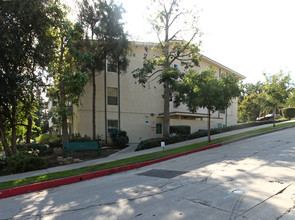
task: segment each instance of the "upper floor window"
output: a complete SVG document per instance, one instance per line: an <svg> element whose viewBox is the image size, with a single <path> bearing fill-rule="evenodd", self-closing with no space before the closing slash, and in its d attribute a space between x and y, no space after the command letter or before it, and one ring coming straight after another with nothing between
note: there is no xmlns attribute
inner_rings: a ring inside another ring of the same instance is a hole
<svg viewBox="0 0 295 220"><path fill-rule="evenodd" d="M118 105L118 88L109 87L107 88L108 100L108 105Z"/></svg>
<svg viewBox="0 0 295 220"><path fill-rule="evenodd" d="M225 109L221 109L223 110L219 110L220 115L221 114L225 114Z"/></svg>
<svg viewBox="0 0 295 220"><path fill-rule="evenodd" d="M112 73L117 73L118 71L118 65L116 63L108 62L107 65L107 72Z"/></svg>

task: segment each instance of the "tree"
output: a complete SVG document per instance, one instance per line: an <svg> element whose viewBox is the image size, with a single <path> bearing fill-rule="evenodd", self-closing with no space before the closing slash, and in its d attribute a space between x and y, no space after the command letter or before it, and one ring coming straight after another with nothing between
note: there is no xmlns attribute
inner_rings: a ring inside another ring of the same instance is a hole
<svg viewBox="0 0 295 220"><path fill-rule="evenodd" d="M246 95L242 102L239 103L238 110L238 120L242 122L253 121L255 121L257 117L261 116L261 114L264 110L263 101L264 97L263 93L258 93L260 94L254 93L252 94Z"/></svg>
<svg viewBox="0 0 295 220"><path fill-rule="evenodd" d="M265 79L266 81L264 87L264 92L265 96L264 105L273 109L273 127L275 127L275 119L276 111L277 107L284 105L286 101L290 95L291 91L291 81L290 74L284 74L281 70L279 73L272 75L268 75L264 72Z"/></svg>
<svg viewBox="0 0 295 220"><path fill-rule="evenodd" d="M174 62L177 62L186 69L199 64L199 43L195 44L196 39L199 34L199 30L196 26L196 15L190 11L181 8L179 0L172 0L168 2L163 0L156 1L152 1L155 7L156 14L151 22L154 30L159 40L159 43L155 45L153 49L158 53L151 58L148 58L148 50L144 57L143 67L134 70L134 77L138 79L139 83L144 84L151 80L159 79L158 83L163 84L164 90L164 117L163 136L169 136L170 117L169 114L169 103L173 93L176 82L182 74L181 70L174 67ZM191 21L190 26L185 30L184 24L189 23L187 21ZM191 36L188 39L187 36Z"/></svg>
<svg viewBox="0 0 295 220"><path fill-rule="evenodd" d="M37 90L39 90L42 76L41 72L37 70L46 66L52 58L53 54L53 46L54 36L52 36L50 31L54 25L55 18L60 16L60 10L57 4L52 0L38 0L34 1L26 0L17 0L13 1L1 1L0 14L0 108L0 127L1 141L5 151L6 156L10 156L16 152L17 129L21 126L17 124L21 116L19 107L25 107L30 113L34 105L28 105L28 100L33 100ZM27 129L31 129L30 121L33 115L28 114L28 120ZM8 140L9 133L11 133L11 138Z"/></svg>
<svg viewBox="0 0 295 220"><path fill-rule="evenodd" d="M238 120L242 122L251 121L255 121L257 117L259 117L264 110L263 99L264 95L263 94L263 88L264 84L259 81L255 84L250 83L240 84L240 88L241 92L239 97L238 116Z"/></svg>
<svg viewBox="0 0 295 220"><path fill-rule="evenodd" d="M263 91L263 85L265 85L261 82L259 80L256 84L248 83L241 83L240 86L241 93L239 97L239 103L241 103L248 95L257 94L261 94Z"/></svg>
<svg viewBox="0 0 295 220"><path fill-rule="evenodd" d="M94 141L96 137L96 86L95 75L96 77L96 72L102 72L105 68L107 58L111 62L117 63L119 70L126 71L128 63L127 58L127 52L129 49L129 44L121 22L122 17L121 15L123 11L122 7L115 4L113 1L107 2L103 0L92 1L88 0L82 0L84 1L78 5L80 10L79 15L80 20L85 30L86 36L85 44L85 49L90 56L89 62L86 62L85 68L90 71L90 73L92 80L92 88L93 92L92 99L92 137Z"/></svg>
<svg viewBox="0 0 295 220"><path fill-rule="evenodd" d="M287 100L286 105L289 107L295 107L295 92L293 89L293 91Z"/></svg>
<svg viewBox="0 0 295 220"><path fill-rule="evenodd" d="M176 98L176 104L182 102L187 105L188 109L192 112L196 112L197 108L207 108L208 112L208 142L211 142L211 135L210 131L211 127L211 114L218 110L224 109L228 108L231 104L232 99L239 96L240 90L238 84L238 79L235 75L231 73L227 74L222 74L219 80L216 76L216 72L213 68L203 71L199 74L193 70L189 70L187 74L183 78L182 82L179 82L178 89L178 95Z"/></svg>
<svg viewBox="0 0 295 220"><path fill-rule="evenodd" d="M79 100L84 91L84 88L88 81L88 76L86 73L79 71L79 64L85 60L83 59L87 59L87 56L79 51L79 47L80 43L83 39L83 31L82 27L78 24L72 25L72 23L64 18L60 20L59 28L56 29L54 35L57 36L56 47L55 52L56 56L49 66L49 70L50 74L54 81L54 85L49 91L50 95L53 100L57 99L57 111L61 125L62 131L62 143L69 142L67 122L67 118L72 115L72 109L71 111L72 104L79 105Z"/></svg>

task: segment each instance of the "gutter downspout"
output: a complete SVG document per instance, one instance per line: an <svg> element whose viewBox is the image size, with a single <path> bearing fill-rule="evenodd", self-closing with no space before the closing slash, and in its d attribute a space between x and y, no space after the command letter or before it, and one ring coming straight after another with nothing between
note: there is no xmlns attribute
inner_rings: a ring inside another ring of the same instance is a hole
<svg viewBox="0 0 295 220"><path fill-rule="evenodd" d="M105 143L108 144L107 141L108 138L107 133L107 126L108 128L107 121L107 78L106 80L107 74L107 58L105 58L105 64L104 79L105 97Z"/></svg>
<svg viewBox="0 0 295 220"><path fill-rule="evenodd" d="M227 127L228 116L227 113L227 109L225 109L225 126Z"/></svg>
<svg viewBox="0 0 295 220"><path fill-rule="evenodd" d="M118 129L120 132L121 128L121 114L120 116L121 112L120 99L120 73L119 60L118 63L118 72L117 70L118 74Z"/></svg>

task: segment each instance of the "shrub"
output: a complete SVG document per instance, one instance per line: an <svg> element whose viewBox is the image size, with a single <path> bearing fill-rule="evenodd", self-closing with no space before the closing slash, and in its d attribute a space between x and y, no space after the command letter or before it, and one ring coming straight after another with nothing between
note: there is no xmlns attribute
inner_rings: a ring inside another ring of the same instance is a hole
<svg viewBox="0 0 295 220"><path fill-rule="evenodd" d="M111 138L113 142L117 147L122 148L126 146L129 142L129 138L126 131L124 131L120 130L120 131L117 129L113 129L110 135Z"/></svg>
<svg viewBox="0 0 295 220"><path fill-rule="evenodd" d="M198 138L203 137L208 135L208 131L203 129L200 130L194 133L186 135L180 135L163 138L154 138L141 141L138 145L136 149L136 151L138 151L152 148L161 146L161 142L164 140L165 144L170 144L184 141ZM217 128L211 129L211 135L220 133L239 129L256 126L266 124L272 123L272 121L260 121L256 122L253 122L242 124L225 127L221 128Z"/></svg>
<svg viewBox="0 0 295 220"><path fill-rule="evenodd" d="M290 119L295 117L295 108L285 108L287 109L283 109L283 116L286 118Z"/></svg>
<svg viewBox="0 0 295 220"><path fill-rule="evenodd" d="M18 145L17 148L20 151L26 151L26 152L30 151L41 156L49 155L53 153L53 148L49 147L49 145L45 144L32 143L30 144Z"/></svg>
<svg viewBox="0 0 295 220"><path fill-rule="evenodd" d="M42 134L38 137L37 137L36 141L41 144L48 144L51 149L58 148L62 148L62 143L61 136L59 135L46 134Z"/></svg>
<svg viewBox="0 0 295 220"><path fill-rule="evenodd" d="M78 133L75 134L70 137L70 142L88 142L92 141L92 139L86 135L84 137L80 137L82 136Z"/></svg>
<svg viewBox="0 0 295 220"><path fill-rule="evenodd" d="M170 132L171 134L174 133L178 135L181 134L187 135L191 133L191 127L186 125L177 125L175 126L170 126Z"/></svg>
<svg viewBox="0 0 295 220"><path fill-rule="evenodd" d="M0 153L0 172L4 170L7 166L7 160L5 156L5 155Z"/></svg>
<svg viewBox="0 0 295 220"><path fill-rule="evenodd" d="M7 159L7 163L8 171L11 173L18 173L47 168L47 165L44 159L32 153L24 152L18 152L18 153L8 158Z"/></svg>

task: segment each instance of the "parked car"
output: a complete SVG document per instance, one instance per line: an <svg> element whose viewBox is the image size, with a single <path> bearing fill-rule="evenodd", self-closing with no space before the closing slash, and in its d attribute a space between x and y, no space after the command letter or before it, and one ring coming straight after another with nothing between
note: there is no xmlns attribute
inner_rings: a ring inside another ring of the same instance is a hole
<svg viewBox="0 0 295 220"><path fill-rule="evenodd" d="M269 120L273 118L273 114L268 114L262 117L257 117L256 120L257 121ZM281 117L281 116L277 114L276 113L275 118L277 118Z"/></svg>

